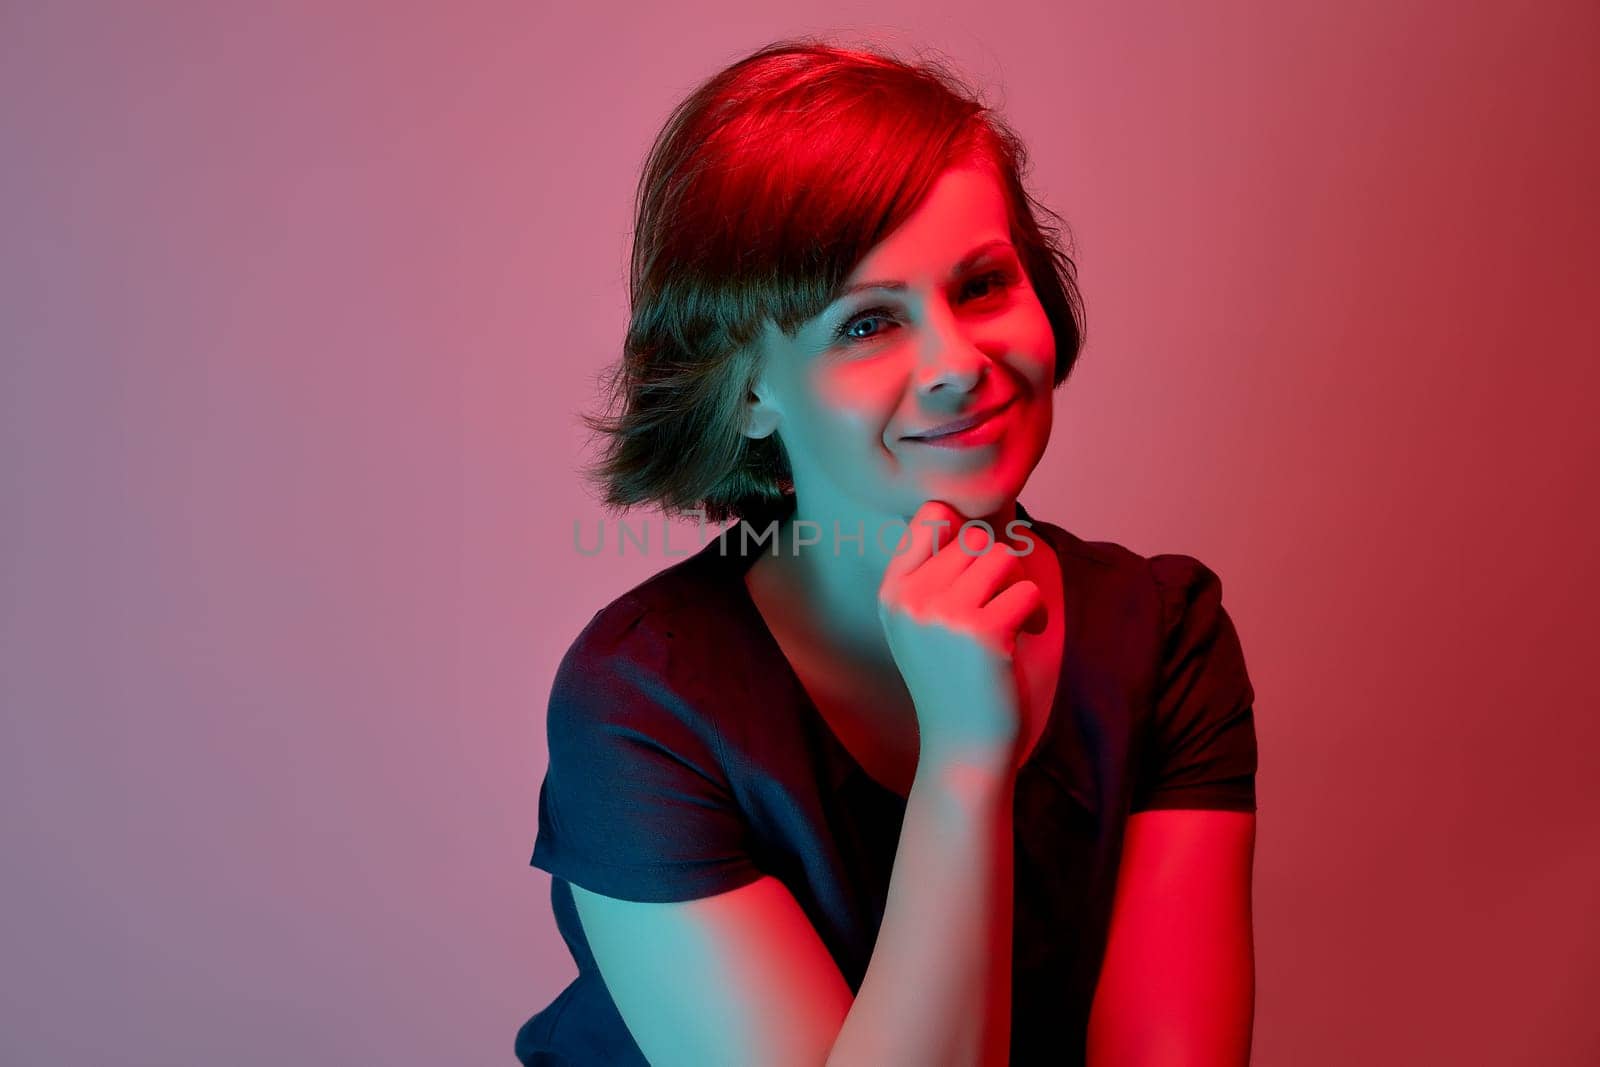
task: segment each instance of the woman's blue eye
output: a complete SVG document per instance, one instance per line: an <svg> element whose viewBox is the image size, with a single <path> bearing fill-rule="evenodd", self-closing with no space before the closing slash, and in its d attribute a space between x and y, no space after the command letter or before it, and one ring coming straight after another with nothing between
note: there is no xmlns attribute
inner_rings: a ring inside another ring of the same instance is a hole
<svg viewBox="0 0 1600 1067"><path fill-rule="evenodd" d="M891 313L891 309L885 308L871 308L860 314L846 321L836 332L836 339L843 340L857 341L870 339L875 334L863 335L849 333L850 329L858 324L887 318Z"/></svg>
<svg viewBox="0 0 1600 1067"><path fill-rule="evenodd" d="M881 319L890 319L895 311L888 307L871 307L846 320L835 332L835 340L856 343L869 341L878 336L878 331L868 334L853 334L849 331L856 325ZM995 270L973 278L968 283L969 287L988 282L993 287L981 293L976 299L991 295L996 289L1003 288L1010 280L1009 272L1005 270Z"/></svg>

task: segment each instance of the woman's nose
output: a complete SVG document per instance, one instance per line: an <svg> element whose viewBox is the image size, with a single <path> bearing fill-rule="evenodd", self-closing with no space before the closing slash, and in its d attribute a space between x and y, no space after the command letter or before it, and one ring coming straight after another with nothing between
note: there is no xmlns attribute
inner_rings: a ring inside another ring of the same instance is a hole
<svg viewBox="0 0 1600 1067"><path fill-rule="evenodd" d="M948 309L941 307L930 311L928 327L919 347L917 365L914 372L914 381L919 394L940 390L967 392L974 388L981 379L990 360L966 335Z"/></svg>

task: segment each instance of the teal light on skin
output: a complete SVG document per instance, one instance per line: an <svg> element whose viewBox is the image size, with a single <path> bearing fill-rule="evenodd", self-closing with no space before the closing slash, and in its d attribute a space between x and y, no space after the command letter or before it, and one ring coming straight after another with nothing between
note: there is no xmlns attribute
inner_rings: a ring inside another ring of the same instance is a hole
<svg viewBox="0 0 1600 1067"><path fill-rule="evenodd" d="M967 518L982 518L1001 538L1015 515L1015 500L1042 456L1052 428L1055 344L1048 318L1012 248L1006 204L998 178L987 164L973 164L944 171L914 213L859 261L842 288L879 280L904 283L901 288L848 292L790 337L769 323L760 343L761 370L748 403L745 434L756 439L777 432L791 460L797 510L781 531L781 555L764 554L754 565L754 579L805 590L832 633L867 659L888 657L877 612L877 594L890 554L881 549L873 532L886 528L891 552L897 531L927 499L943 500ZM942 448L906 438L1009 398L1014 400L994 441L974 447ZM809 520L822 534L820 541L790 556L795 520ZM863 550L850 541L834 552L834 521L843 535L865 529ZM954 278L950 273L974 248L999 242Z"/></svg>

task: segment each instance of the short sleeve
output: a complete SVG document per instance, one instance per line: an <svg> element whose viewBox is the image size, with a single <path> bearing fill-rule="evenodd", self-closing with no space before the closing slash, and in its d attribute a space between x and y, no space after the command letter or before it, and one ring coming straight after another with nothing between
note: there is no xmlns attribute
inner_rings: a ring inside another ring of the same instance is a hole
<svg viewBox="0 0 1600 1067"><path fill-rule="evenodd" d="M1133 792L1131 810L1186 809L1256 810L1257 746L1253 714L1254 694L1235 627L1221 603L1221 582L1217 575L1192 556L1169 554L1149 557L1148 566L1158 594L1162 615L1154 716Z"/></svg>
<svg viewBox="0 0 1600 1067"><path fill-rule="evenodd" d="M720 738L704 701L687 699L672 685L673 633L653 627L647 613L636 610L597 615L562 659L553 682L547 716L548 766L538 797L538 830L531 865L596 893L625 900L659 902L695 899L751 883L761 875L747 849L748 828L724 773Z"/></svg>

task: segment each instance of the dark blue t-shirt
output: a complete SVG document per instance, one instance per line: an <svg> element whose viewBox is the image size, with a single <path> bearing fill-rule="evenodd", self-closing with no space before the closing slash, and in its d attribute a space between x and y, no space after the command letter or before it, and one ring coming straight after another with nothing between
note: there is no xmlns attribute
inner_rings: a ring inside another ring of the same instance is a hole
<svg viewBox="0 0 1600 1067"><path fill-rule="evenodd" d="M523 1065L646 1065L600 976L574 909L569 884L628 901L680 901L725 892L771 873L792 892L855 993L860 988L883 915L906 800L864 772L812 703L749 595L742 577L763 545L743 551L736 531L649 578L596 613L565 654L555 675L547 718L549 767L541 787L532 865L550 873L553 913L580 975L518 1031L514 1051ZM1146 558L1112 542L1087 542L1016 507L1060 558L1067 616L1061 674L1050 719L1015 784L1012 1064L1082 1064L1090 1006L1102 963L1126 819L1139 811L1178 808L1254 811L1257 757L1252 688L1235 628L1222 606L1219 577L1192 556L1166 554Z"/></svg>

